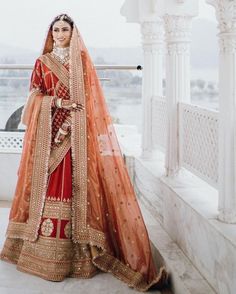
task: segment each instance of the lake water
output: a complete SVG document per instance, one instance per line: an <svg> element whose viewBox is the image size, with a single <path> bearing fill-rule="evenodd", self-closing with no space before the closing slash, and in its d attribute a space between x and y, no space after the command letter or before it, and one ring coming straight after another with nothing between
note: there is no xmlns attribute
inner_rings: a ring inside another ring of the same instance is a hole
<svg viewBox="0 0 236 294"><path fill-rule="evenodd" d="M103 85L104 92L110 113L115 123L136 125L141 132L142 117L141 100L141 86L135 86L122 88L120 87L108 87ZM0 129L4 129L7 121L13 112L24 104L27 96L27 89L10 89L6 87L0 87ZM192 103L205 107L214 109L218 109L218 96L214 95L214 96L207 95L203 93L192 96Z"/></svg>
<svg viewBox="0 0 236 294"><path fill-rule="evenodd" d="M104 87L104 92L110 113L112 117L114 122L122 124L136 124L140 129L141 125L141 86L136 87L128 88L116 88ZM6 87L0 87L0 128L2 131L5 127L7 121L14 111L21 107L25 103L27 95L27 90L21 89L20 92L20 96L18 90L10 90Z"/></svg>

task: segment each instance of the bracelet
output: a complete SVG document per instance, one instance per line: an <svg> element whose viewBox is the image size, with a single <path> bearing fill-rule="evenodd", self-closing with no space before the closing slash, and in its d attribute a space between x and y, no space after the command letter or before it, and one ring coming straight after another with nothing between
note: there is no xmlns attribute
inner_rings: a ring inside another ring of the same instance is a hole
<svg viewBox="0 0 236 294"><path fill-rule="evenodd" d="M68 133L69 131L69 127L71 126L67 125L66 125L63 123L61 127L61 128L63 131Z"/></svg>
<svg viewBox="0 0 236 294"><path fill-rule="evenodd" d="M61 128L59 128L59 130L60 134L65 135L69 134L67 133L69 132L65 131Z"/></svg>
<svg viewBox="0 0 236 294"><path fill-rule="evenodd" d="M67 131L71 126L71 118L69 117L67 117L63 123L61 127L63 127L61 128L65 127Z"/></svg>
<svg viewBox="0 0 236 294"><path fill-rule="evenodd" d="M62 98L57 98L55 102L55 103L58 108L62 108Z"/></svg>
<svg viewBox="0 0 236 294"><path fill-rule="evenodd" d="M65 119L64 123L69 126L70 124L72 122L67 119Z"/></svg>
<svg viewBox="0 0 236 294"><path fill-rule="evenodd" d="M54 142L57 144L61 143L61 142L57 137L56 139L55 137Z"/></svg>

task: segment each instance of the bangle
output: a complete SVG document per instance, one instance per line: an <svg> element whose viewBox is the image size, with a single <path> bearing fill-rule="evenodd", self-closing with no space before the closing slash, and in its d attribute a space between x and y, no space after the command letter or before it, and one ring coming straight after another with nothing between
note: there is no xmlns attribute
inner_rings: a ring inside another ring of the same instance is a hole
<svg viewBox="0 0 236 294"><path fill-rule="evenodd" d="M58 108L62 108L62 98L57 98L56 101L56 105Z"/></svg>
<svg viewBox="0 0 236 294"><path fill-rule="evenodd" d="M70 121L66 119L65 119L64 123L68 125L69 126L71 122L72 121Z"/></svg>
<svg viewBox="0 0 236 294"><path fill-rule="evenodd" d="M59 132L63 135L67 135L68 133L69 132L65 131L61 128L59 128Z"/></svg>
<svg viewBox="0 0 236 294"><path fill-rule="evenodd" d="M59 98L58 100L58 104L59 108L62 108L62 98Z"/></svg>
<svg viewBox="0 0 236 294"><path fill-rule="evenodd" d="M69 125L68 125L64 123L63 123L61 127L62 130L66 132L67 131L68 132Z"/></svg>
<svg viewBox="0 0 236 294"><path fill-rule="evenodd" d="M62 143L60 142L62 141L57 138L54 139L55 144L57 144Z"/></svg>

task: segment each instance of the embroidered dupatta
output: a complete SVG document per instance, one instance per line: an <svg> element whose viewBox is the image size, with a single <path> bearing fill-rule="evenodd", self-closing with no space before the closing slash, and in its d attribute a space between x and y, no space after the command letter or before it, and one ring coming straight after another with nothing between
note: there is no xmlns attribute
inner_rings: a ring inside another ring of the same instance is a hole
<svg viewBox="0 0 236 294"><path fill-rule="evenodd" d="M72 240L76 243L88 243L91 247L94 265L105 271L111 272L117 277L138 290L145 291L154 284L163 285L166 280L166 272L163 266L157 273L153 260L147 231L143 219L122 155L97 74L88 52L76 27L74 27L70 44L70 67L67 73L57 63L50 59L48 54L52 49L52 36L50 30L46 41L43 54L40 60L57 75L61 82L69 87L70 99L85 106L85 110L71 113L72 117L71 136L66 145L72 152L72 189L73 193L72 208ZM51 105L52 97L37 92L31 95L25 107L23 118L28 125L26 132L17 188L22 192L15 196L11 210L7 236L11 238L20 238L33 242L37 242L40 221L44 205L48 177L53 162L59 157L51 152L51 138L52 128ZM23 175L27 173L29 181L27 193L23 193L24 186ZM32 170L32 177L28 176ZM24 158L28 158L27 163Z"/></svg>

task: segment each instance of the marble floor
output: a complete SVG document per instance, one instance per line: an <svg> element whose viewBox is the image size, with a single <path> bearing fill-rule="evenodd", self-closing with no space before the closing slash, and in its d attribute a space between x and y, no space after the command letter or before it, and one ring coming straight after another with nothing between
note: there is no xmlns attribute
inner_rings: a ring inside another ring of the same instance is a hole
<svg viewBox="0 0 236 294"><path fill-rule="evenodd" d="M68 278L61 282L54 282L46 281L42 279L16 270L15 265L0 261L0 294L58 294L65 293L71 294L75 293L90 294L94 293L99 294L101 293L106 294L128 294L141 293L132 289L111 275L106 273L100 273L91 279L88 280ZM2 248L4 240L4 236L8 220L9 208L10 203L6 202L0 201L0 249ZM161 294L170 294L169 290L163 291L150 291L150 293Z"/></svg>

